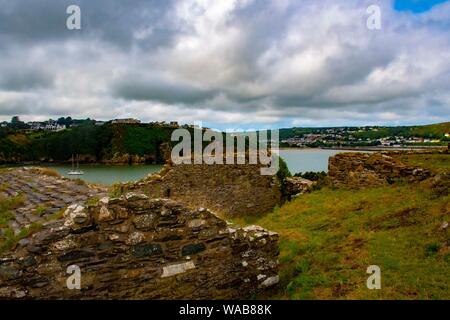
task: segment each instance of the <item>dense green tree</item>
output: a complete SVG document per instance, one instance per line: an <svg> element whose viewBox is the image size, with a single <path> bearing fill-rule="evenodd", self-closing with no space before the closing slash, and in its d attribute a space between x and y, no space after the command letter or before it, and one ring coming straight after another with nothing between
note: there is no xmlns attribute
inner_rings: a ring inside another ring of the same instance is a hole
<svg viewBox="0 0 450 320"><path fill-rule="evenodd" d="M11 122L10 127L14 129L21 130L19 129L24 129L28 128L28 125L24 123L24 122L20 120L19 116L13 116L11 120Z"/></svg>

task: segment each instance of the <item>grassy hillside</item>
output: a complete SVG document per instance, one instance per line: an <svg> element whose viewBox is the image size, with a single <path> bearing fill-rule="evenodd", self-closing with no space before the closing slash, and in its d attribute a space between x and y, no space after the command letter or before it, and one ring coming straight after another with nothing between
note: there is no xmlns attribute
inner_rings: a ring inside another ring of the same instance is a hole
<svg viewBox="0 0 450 320"><path fill-rule="evenodd" d="M450 185L448 180L443 188L431 188L429 182L414 185L401 184L356 191L352 190L332 190L327 188L304 195L265 216L241 219L235 222L243 224L256 224L280 233L280 289L269 298L294 299L450 299L450 289L448 279L450 272L450 227L442 228L444 222L450 223L450 199L448 192ZM366 286L367 275L366 268L370 265L378 265L381 269L382 290L368 290Z"/></svg>
<svg viewBox="0 0 450 320"><path fill-rule="evenodd" d="M417 166L425 168L430 170L436 173L441 173L450 172L450 154L440 154L438 153L428 154L399 154L393 156L407 165L412 166Z"/></svg>
<svg viewBox="0 0 450 320"><path fill-rule="evenodd" d="M117 124L106 124L102 126L96 126L92 124L85 124L81 126L58 132L45 132L41 131L28 133L8 130L0 131L0 163L5 162L36 161L43 159L52 159L56 161L68 161L73 154L89 155L99 161L103 159L111 159L115 154L152 155L158 159L160 158L160 144L164 142L170 142L170 138L173 128L141 124L123 125Z"/></svg>
<svg viewBox="0 0 450 320"><path fill-rule="evenodd" d="M361 132L355 132L351 134L357 138L368 139L366 138L375 139L395 136L412 137L435 138L443 139L445 133L450 133L450 122L420 126L408 126L386 127L376 127L376 130L369 130ZM325 133L325 130L330 128L289 128L280 130L280 139L284 139L296 136L301 136L305 134L316 133ZM349 129L352 127L342 127Z"/></svg>
<svg viewBox="0 0 450 320"><path fill-rule="evenodd" d="M0 128L0 163L8 163L45 160L66 161L74 154L86 155L98 161L111 159L116 154L120 155L127 154L143 156L150 155L162 162L159 146L165 142L170 142L170 138L173 128L164 126L145 124L106 124L102 126L96 126L91 122L85 122L79 126L58 132L51 132L37 131L31 132L19 131L9 128ZM450 132L450 122L425 126L403 127L380 127L375 130L353 133L356 138L371 139L389 136L415 136L444 138L444 133ZM291 128L280 130L280 139L311 133L323 133L326 128Z"/></svg>
<svg viewBox="0 0 450 320"><path fill-rule="evenodd" d="M446 133L450 133L450 122L444 122L446 123L432 124L433 125L417 126L412 128L412 134L419 136L424 136L432 134L433 135L437 136L441 136L445 134Z"/></svg>
<svg viewBox="0 0 450 320"><path fill-rule="evenodd" d="M411 137L436 138L443 140L445 133L450 133L450 122L445 122L447 123L442 123L429 125L419 126L410 126L388 127L379 127L376 131L372 130L368 131L355 133L354 136L358 138L369 138L374 139L379 138L396 136Z"/></svg>

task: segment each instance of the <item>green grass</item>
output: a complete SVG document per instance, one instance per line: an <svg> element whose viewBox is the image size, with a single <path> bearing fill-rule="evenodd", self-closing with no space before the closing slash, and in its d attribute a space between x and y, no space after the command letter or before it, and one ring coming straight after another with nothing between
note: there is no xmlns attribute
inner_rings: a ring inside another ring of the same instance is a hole
<svg viewBox="0 0 450 320"><path fill-rule="evenodd" d="M422 126L413 127L412 132L414 134L420 136L424 136L431 135L438 136L443 135L446 133L450 133L450 122L444 122L446 123L441 123Z"/></svg>
<svg viewBox="0 0 450 320"><path fill-rule="evenodd" d="M304 195L264 216L237 219L233 221L242 224L257 224L280 234L280 290L268 298L295 299L450 299L450 286L447 279L450 274L450 248L446 245L450 240L449 230L445 231L438 229L444 221L450 221L450 196L436 198L426 184L418 185L400 184L357 191L323 189ZM366 286L367 277L366 270L369 265L378 265L381 269L382 290L369 290Z"/></svg>
<svg viewBox="0 0 450 320"><path fill-rule="evenodd" d="M17 233L16 235L12 229L8 227L4 229L4 233L2 237L0 237L0 255L3 253L13 249L20 240L29 236L33 233L41 229L42 225L39 223L33 223L28 227L30 228L22 228L18 234Z"/></svg>
<svg viewBox="0 0 450 320"><path fill-rule="evenodd" d="M62 176L55 170L50 168L44 167L34 167L30 169L32 173L44 175L58 178Z"/></svg>
<svg viewBox="0 0 450 320"><path fill-rule="evenodd" d="M14 215L12 211L13 210L21 205L25 202L25 196L21 195L17 195L19 196L4 198L0 198L0 228L5 227L7 226L8 222L14 218Z"/></svg>
<svg viewBox="0 0 450 320"><path fill-rule="evenodd" d="M87 183L83 180L79 178L74 179L72 181L77 185L81 186L85 186L86 184Z"/></svg>
<svg viewBox="0 0 450 320"><path fill-rule="evenodd" d="M64 208L63 208L58 211L54 213L47 215L45 218L46 221L53 221L58 220L62 218L63 218L65 210Z"/></svg>
<svg viewBox="0 0 450 320"><path fill-rule="evenodd" d="M39 205L39 206L35 208L34 213L35 215L42 216L48 209L47 207L43 205Z"/></svg>
<svg viewBox="0 0 450 320"><path fill-rule="evenodd" d="M90 198L85 202L85 205L89 207L89 206L93 206L97 205L100 199L98 196L94 196Z"/></svg>
<svg viewBox="0 0 450 320"><path fill-rule="evenodd" d="M5 227L7 226L8 222L14 218L14 214L9 210L5 210L7 211L0 212L0 228Z"/></svg>
<svg viewBox="0 0 450 320"><path fill-rule="evenodd" d="M1 184L0 185L0 192L3 192L7 190L9 186L7 183L3 183Z"/></svg>
<svg viewBox="0 0 450 320"><path fill-rule="evenodd" d="M126 188L122 185L124 184L113 184L109 189L108 197L114 198L122 196L124 193Z"/></svg>
<svg viewBox="0 0 450 320"><path fill-rule="evenodd" d="M415 166L419 166L430 170L439 173L450 172L450 154L440 153L441 154L435 153L437 154L405 154L395 155L395 157L407 165Z"/></svg>
<svg viewBox="0 0 450 320"><path fill-rule="evenodd" d="M6 198L0 198L0 227L3 232L0 236L0 254L6 251L12 249L16 245L18 241L28 236L32 233L41 228L41 225L36 223L31 224L29 228L25 228L21 229L19 233L15 234L13 230L9 227L8 222L14 218L13 210L18 207L22 205L25 201L25 196L19 194L18 196Z"/></svg>

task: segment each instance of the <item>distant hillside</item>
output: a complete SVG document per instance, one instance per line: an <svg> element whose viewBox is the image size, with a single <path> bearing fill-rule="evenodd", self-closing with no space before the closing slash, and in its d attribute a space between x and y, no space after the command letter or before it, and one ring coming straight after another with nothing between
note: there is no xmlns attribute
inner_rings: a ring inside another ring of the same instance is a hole
<svg viewBox="0 0 450 320"><path fill-rule="evenodd" d="M58 132L35 131L26 133L22 131L16 131L6 130L0 131L0 163L11 163L29 161L67 161L71 159L72 154L80 154L83 162L110 162L121 163L129 161L147 162L156 162L160 163L163 161L160 149L162 143L169 142L173 128L169 127L146 124L113 124L109 123L101 126L97 126L93 124L87 124ZM132 159L126 155L133 156Z"/></svg>
<svg viewBox="0 0 450 320"><path fill-rule="evenodd" d="M374 139L393 136L413 137L432 138L438 138L436 139L444 138L445 133L450 133L450 122L420 126L406 126L388 127L380 126L358 127L337 127L329 128L331 127L311 128L288 128L280 130L280 139L286 139L307 134L316 133L324 133L331 129L336 130L341 129L345 132L351 132L357 138L368 139L366 138ZM361 132L354 132L359 131Z"/></svg>
<svg viewBox="0 0 450 320"><path fill-rule="evenodd" d="M163 163L160 147L162 143L170 143L170 136L175 127L153 124L119 124L107 123L103 125L96 125L91 121L84 121L80 125L58 132L51 132L42 130L30 131L8 128L0 128L0 163L17 163L31 161L68 161L73 154L81 154L81 162L130 163ZM450 132L450 122L423 126L381 127L365 127L357 128L353 127L331 128L293 128L280 130L280 140L308 134L327 134L331 131L336 132L345 139L351 136L358 140L375 139L392 136L434 138L443 140L444 143L450 139L443 134Z"/></svg>
<svg viewBox="0 0 450 320"><path fill-rule="evenodd" d="M444 123L434 124L422 126L419 126L411 127L411 130L414 135L421 136L423 137L429 135L441 136L445 134L446 133L450 133L450 122L446 122Z"/></svg>

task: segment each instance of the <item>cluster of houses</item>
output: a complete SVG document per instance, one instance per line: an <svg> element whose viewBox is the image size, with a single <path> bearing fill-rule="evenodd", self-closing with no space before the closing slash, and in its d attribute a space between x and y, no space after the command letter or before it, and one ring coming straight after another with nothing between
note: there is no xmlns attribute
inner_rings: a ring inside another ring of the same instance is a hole
<svg viewBox="0 0 450 320"><path fill-rule="evenodd" d="M58 132L66 129L68 127L64 124L61 124L54 120L51 119L46 121L32 121L25 123L26 127L25 131L26 130L31 131L36 131L40 130ZM90 120L97 126L101 126L109 122L113 124L139 124L142 122L140 120L132 118L125 118L123 119L114 119L110 121L104 121ZM174 121L170 122L161 121L163 122L150 122L149 125L160 126L178 128L179 126L178 122ZM70 127L75 127L81 125L83 122L83 120L75 120L70 123ZM4 121L0 123L0 127L3 128L10 126L10 123Z"/></svg>
<svg viewBox="0 0 450 320"><path fill-rule="evenodd" d="M51 131L59 131L64 130L66 129L66 125L64 125L60 124L53 120L50 120L41 122L37 121L31 121L23 124L27 126L25 130L34 131L40 130ZM0 127L2 128L6 128L10 126L10 123L4 121L0 123Z"/></svg>
<svg viewBox="0 0 450 320"><path fill-rule="evenodd" d="M169 122L163 121L160 122L156 121L155 122L151 122L149 123L150 125L166 127L171 127L178 128L179 126L178 122L174 121Z"/></svg>
<svg viewBox="0 0 450 320"><path fill-rule="evenodd" d="M178 128L179 126L178 122L174 121L168 122L164 121L158 122L159 121L156 121L152 122L147 123L154 126L165 127L171 127ZM140 120L132 118L126 118L124 119L117 119L111 120L111 123L114 124L140 124L141 122Z"/></svg>
<svg viewBox="0 0 450 320"><path fill-rule="evenodd" d="M288 138L280 142L293 147L308 147L314 145L337 146L348 145L363 145L391 147L400 147L406 145L410 145L424 143L440 143L439 139L424 138L418 137L406 137L400 136L376 138L357 138L357 133L371 131L378 131L377 127L351 128L342 127L340 128L324 128L312 133L304 134ZM46 121L33 121L27 122L24 130L33 131L43 130L56 132L64 130L67 128L66 124L51 119ZM132 118L124 118L122 119L115 119L107 121L88 120L97 126L101 126L107 123L118 124L141 124L140 120ZM153 126L163 127L180 128L179 123L175 121L169 122L160 122L156 121L147 123ZM87 120L70 120L69 126L74 127L79 126ZM4 121L0 123L0 128L10 127L10 123ZM184 125L181 127L192 128L196 128L199 126L193 125ZM445 137L450 139L450 133L446 133Z"/></svg>
<svg viewBox="0 0 450 320"><path fill-rule="evenodd" d="M299 136L297 136L282 140L281 142L289 145L295 147L306 147L316 143L329 144L338 144L343 141L348 140L344 138L341 134L333 134L325 133L323 134L306 134Z"/></svg>
<svg viewBox="0 0 450 320"><path fill-rule="evenodd" d="M66 125L59 124L56 121L50 120L42 122L34 121L25 123L29 126L29 130L35 131L39 130L50 131L55 131L55 132L64 130L66 129Z"/></svg>
<svg viewBox="0 0 450 320"><path fill-rule="evenodd" d="M127 118L123 119L117 119L111 120L111 123L114 124L137 124L141 123L141 121L137 119L131 118Z"/></svg>
<svg viewBox="0 0 450 320"><path fill-rule="evenodd" d="M349 146L353 145L358 146L364 145L367 146L400 147L410 145L426 143L441 143L440 139L425 138L419 137L407 137L399 136L395 137L369 138L357 138L351 134L351 132L344 129L339 129L340 131L329 132L334 129L327 129L320 133L313 133L300 135L282 140L281 142L292 147L309 147L313 145L336 146L340 146L344 145ZM450 133L446 133L444 137L448 138L450 137ZM351 131L354 132L362 132L360 131Z"/></svg>
<svg viewBox="0 0 450 320"><path fill-rule="evenodd" d="M381 146L401 147L401 146L405 145L409 145L423 143L439 143L442 141L439 139L432 139L417 137L410 137L406 138L401 136L397 137L381 138L377 140L379 141Z"/></svg>

